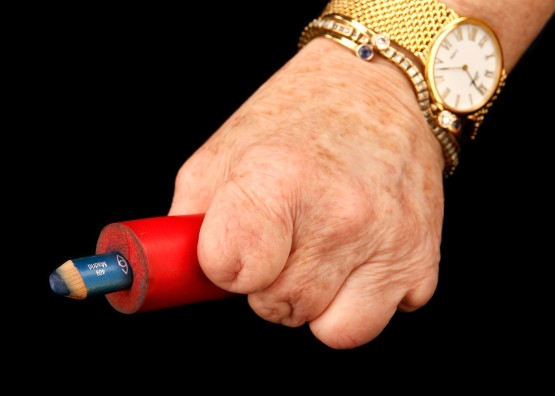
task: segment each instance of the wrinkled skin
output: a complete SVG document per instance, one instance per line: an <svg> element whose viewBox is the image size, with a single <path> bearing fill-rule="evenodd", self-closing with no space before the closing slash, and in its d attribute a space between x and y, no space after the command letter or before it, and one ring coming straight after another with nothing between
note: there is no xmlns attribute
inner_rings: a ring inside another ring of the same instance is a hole
<svg viewBox="0 0 555 396"><path fill-rule="evenodd" d="M250 306L263 319L295 328L308 322L314 336L331 348L346 349L363 345L379 335L397 310L412 311L427 304L437 286L443 213L443 160L440 147L421 114L412 87L402 72L383 59L375 59L370 63L363 62L346 49L325 39L315 39L255 92L184 164L177 175L174 198L169 214L206 213L199 240L198 253L200 265L211 281L222 288L247 295Z"/></svg>

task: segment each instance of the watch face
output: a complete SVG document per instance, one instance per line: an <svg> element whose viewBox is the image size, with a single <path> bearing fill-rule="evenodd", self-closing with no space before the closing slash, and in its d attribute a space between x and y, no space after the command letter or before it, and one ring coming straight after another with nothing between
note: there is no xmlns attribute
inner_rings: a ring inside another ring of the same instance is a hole
<svg viewBox="0 0 555 396"><path fill-rule="evenodd" d="M441 30L431 47L429 61L426 68L426 74L433 98L444 108L457 113L472 113L484 106L495 93L500 79L503 67L502 52L499 42L494 32L486 25L480 21L470 18L458 18L447 25Z"/></svg>

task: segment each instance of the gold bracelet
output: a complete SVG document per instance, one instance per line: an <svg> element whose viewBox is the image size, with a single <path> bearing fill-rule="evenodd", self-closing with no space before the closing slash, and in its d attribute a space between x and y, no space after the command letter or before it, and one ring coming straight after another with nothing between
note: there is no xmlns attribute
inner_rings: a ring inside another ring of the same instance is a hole
<svg viewBox="0 0 555 396"><path fill-rule="evenodd" d="M454 135L447 130L439 126L434 120L431 107L429 90L421 71L406 55L392 46L388 36L384 34L377 34L355 20L341 15L332 14L311 21L305 28L300 37L298 45L300 49L313 39L317 37L326 37L350 49L360 58L366 61L370 61L376 51L385 58L400 68L408 78L413 86L419 106L433 133L441 145L445 161L444 176L448 177L453 174L459 162L459 155L460 147Z"/></svg>

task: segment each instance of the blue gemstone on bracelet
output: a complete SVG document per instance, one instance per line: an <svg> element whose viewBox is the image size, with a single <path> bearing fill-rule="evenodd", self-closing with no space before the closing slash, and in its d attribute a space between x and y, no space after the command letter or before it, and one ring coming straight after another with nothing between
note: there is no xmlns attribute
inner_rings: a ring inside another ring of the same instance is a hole
<svg viewBox="0 0 555 396"><path fill-rule="evenodd" d="M371 60L374 54L374 53L372 49L369 45L363 44L358 47L356 52L358 56L362 59L366 61Z"/></svg>

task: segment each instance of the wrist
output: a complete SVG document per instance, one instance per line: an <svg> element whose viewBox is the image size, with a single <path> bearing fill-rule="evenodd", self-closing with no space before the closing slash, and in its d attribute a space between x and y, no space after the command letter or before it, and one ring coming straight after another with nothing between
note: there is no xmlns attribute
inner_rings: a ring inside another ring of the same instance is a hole
<svg viewBox="0 0 555 396"><path fill-rule="evenodd" d="M486 115L505 84L506 73L502 48L495 33L482 15L492 16L499 5L485 5L483 12L466 15L437 0L386 0L378 2L369 1L330 0L320 17L307 25L300 39L300 46L304 45L315 37L324 36L348 48L362 59L372 61L372 52L377 52L395 64L412 82L419 106L442 147L446 162L446 175L451 174L458 163L458 154L461 144L474 139ZM472 9L476 2L461 0L459 10ZM512 0L508 0L508 13L520 5ZM471 84L466 84L460 80L465 79Z"/></svg>
<svg viewBox="0 0 555 396"><path fill-rule="evenodd" d="M296 70L310 73L309 81L317 81L318 85L333 92L339 90L357 105L355 109L351 107L350 111L355 111L363 122L367 130L378 129L385 134L391 134L392 139L402 140L407 152L415 150L412 146L419 145L418 151L425 152L433 166L441 170L445 163L441 145L432 132L419 106L413 87L405 74L395 65L381 56L375 56L371 62L366 62L353 55L351 51L338 44L324 38L315 38L302 48L295 60L299 65ZM316 101L319 95L313 95Z"/></svg>

